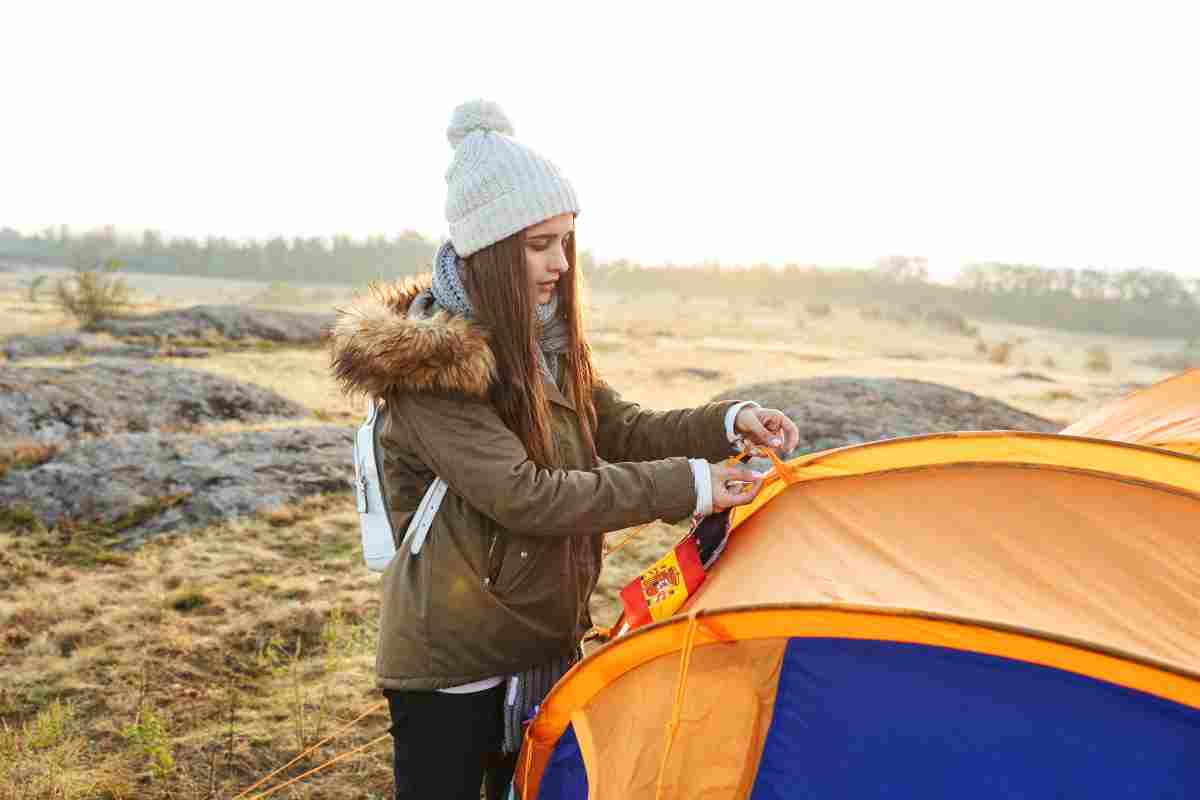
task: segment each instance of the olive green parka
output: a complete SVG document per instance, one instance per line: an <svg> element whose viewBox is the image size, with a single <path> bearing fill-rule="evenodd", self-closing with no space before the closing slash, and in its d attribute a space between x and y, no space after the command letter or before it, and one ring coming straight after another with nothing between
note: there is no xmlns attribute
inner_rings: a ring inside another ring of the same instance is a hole
<svg viewBox="0 0 1200 800"><path fill-rule="evenodd" d="M688 517L696 506L696 492L688 456L716 461L732 453L723 422L730 403L714 403L692 410L650 411L623 400L603 381L593 391L598 420L595 441L600 460L595 462L582 434L579 414L558 386L546 379L553 434L564 465L553 469L536 464L487 399L496 366L485 331L470 320L443 312L419 320L406 317L410 302L430 284L429 277L377 287L341 312L332 334L333 369L345 390L382 400L383 487L396 536L401 539L422 496L437 475L449 485L420 554L401 546L383 575L377 671L380 687L403 690L437 689L521 671L572 651L591 624L587 604L600 572L603 533L660 518L672 522Z"/></svg>

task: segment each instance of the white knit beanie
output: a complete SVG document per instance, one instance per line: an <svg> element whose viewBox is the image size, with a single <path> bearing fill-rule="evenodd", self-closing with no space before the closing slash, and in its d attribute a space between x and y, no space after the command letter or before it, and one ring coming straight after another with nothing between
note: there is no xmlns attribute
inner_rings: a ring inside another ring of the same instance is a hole
<svg viewBox="0 0 1200 800"><path fill-rule="evenodd" d="M453 113L446 135L455 152L446 176L448 188L446 215L450 230L450 239L458 255L464 258L523 229L564 213L578 214L580 209L572 186L553 163L513 138L513 126L497 103L483 100L473 100L458 106Z"/></svg>

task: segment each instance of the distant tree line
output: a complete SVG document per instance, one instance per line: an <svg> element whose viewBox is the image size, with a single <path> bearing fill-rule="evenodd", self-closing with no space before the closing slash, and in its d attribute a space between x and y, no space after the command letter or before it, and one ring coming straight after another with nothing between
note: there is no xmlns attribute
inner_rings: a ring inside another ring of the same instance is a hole
<svg viewBox="0 0 1200 800"><path fill-rule="evenodd" d="M690 268L685 281L676 266L644 266L621 260L594 266L589 279L593 288L623 292L671 291L681 296L750 297L763 306L828 302L868 306L920 306L925 309L948 308L974 318L1082 331L1125 335L1191 338L1200 335L1200 279L1185 279L1169 271L1144 269L1118 271L1059 269L999 263L969 264L961 270L952 286L930 281L925 259L895 256L880 259L872 269L832 268L799 265L735 267L707 264Z"/></svg>
<svg viewBox="0 0 1200 800"><path fill-rule="evenodd" d="M932 282L924 258L892 255L878 260L872 269L825 268L792 264L781 268L767 265L729 266L712 263L690 266L684 275L680 265L645 266L624 260L597 263L584 251L580 264L593 288L626 293L668 291L686 297L704 295L751 298L767 305L818 301L865 305L915 305L950 308L973 317L1075 330L1129 335L1195 337L1200 330L1200 279L1186 279L1165 270L1050 269L1026 264L984 263L965 265L952 286ZM274 281L354 285L427 271L437 243L413 231L356 239L349 236L274 238L263 241L244 241L218 237L168 239L151 229L138 236L120 235L111 227L76 234L61 225L27 236L11 228L0 229L0 259L52 266L84 266L119 259L128 271Z"/></svg>
<svg viewBox="0 0 1200 800"><path fill-rule="evenodd" d="M211 236L199 240L187 237L166 238L159 232L147 229L139 236L120 235L111 227L74 235L67 226L57 226L27 237L10 228L0 229L0 259L52 266L84 266L119 259L127 271L134 272L312 283L363 284L376 279L427 271L436 243L410 230L392 236L376 235L360 240L340 233L328 239L317 237L276 237L263 241L243 241Z"/></svg>

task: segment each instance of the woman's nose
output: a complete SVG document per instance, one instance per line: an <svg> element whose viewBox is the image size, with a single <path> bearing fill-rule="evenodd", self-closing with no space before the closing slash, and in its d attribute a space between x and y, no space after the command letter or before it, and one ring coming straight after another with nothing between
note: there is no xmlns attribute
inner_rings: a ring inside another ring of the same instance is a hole
<svg viewBox="0 0 1200 800"><path fill-rule="evenodd" d="M565 252L559 248L557 257L551 265L551 269L555 272L560 273L566 272L571 268Z"/></svg>

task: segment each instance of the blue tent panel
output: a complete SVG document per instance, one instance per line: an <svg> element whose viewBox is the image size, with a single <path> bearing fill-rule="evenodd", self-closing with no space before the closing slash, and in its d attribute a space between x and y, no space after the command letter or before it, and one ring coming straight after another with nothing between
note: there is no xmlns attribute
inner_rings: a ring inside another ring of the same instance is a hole
<svg viewBox="0 0 1200 800"><path fill-rule="evenodd" d="M541 800L588 800L588 784L586 771L579 746L572 726L568 725L556 744L542 777L538 795Z"/></svg>
<svg viewBox="0 0 1200 800"><path fill-rule="evenodd" d="M772 722L751 796L753 800L838 797L865 800L896 798L998 800L1002 798L1200 798L1200 710L1077 674L1015 660L932 646L893 642L823 638L793 638L785 652Z"/></svg>

